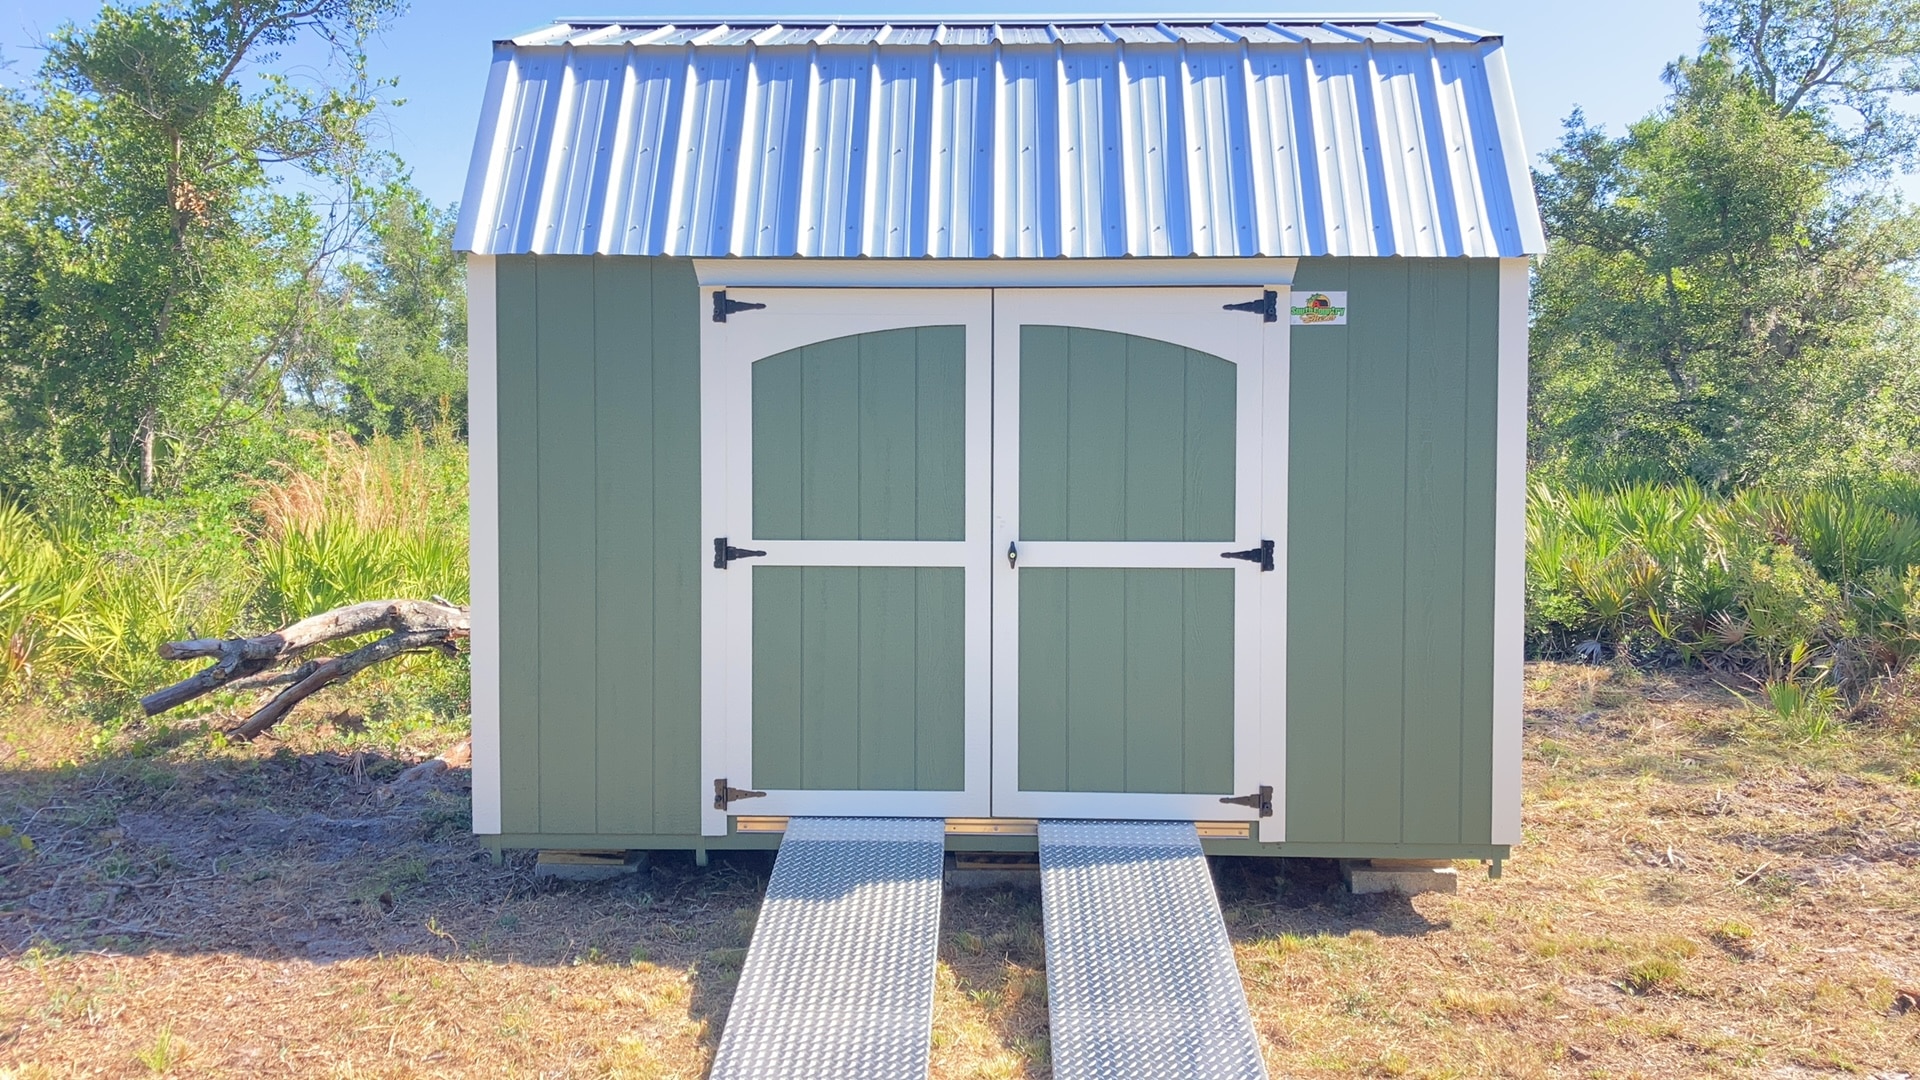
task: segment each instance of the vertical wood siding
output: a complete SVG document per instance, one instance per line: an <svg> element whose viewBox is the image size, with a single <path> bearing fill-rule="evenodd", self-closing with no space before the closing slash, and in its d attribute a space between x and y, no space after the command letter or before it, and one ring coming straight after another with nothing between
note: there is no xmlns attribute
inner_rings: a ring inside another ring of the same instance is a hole
<svg viewBox="0 0 1920 1080"><path fill-rule="evenodd" d="M698 293L690 263L675 259L500 257L497 272L500 505L502 831L509 833L698 833L698 577L702 554L698 532Z"/></svg>
<svg viewBox="0 0 1920 1080"><path fill-rule="evenodd" d="M1498 263L1494 260L1314 259L1301 262L1293 288L1348 291L1349 325L1293 328L1291 356L1287 835L1290 842L1409 843L1488 843L1491 825L1492 600Z"/></svg>
<svg viewBox="0 0 1920 1080"><path fill-rule="evenodd" d="M962 568L788 567L753 567L753 779L757 786L776 789L853 790L961 790L964 764L963 572Z"/></svg>

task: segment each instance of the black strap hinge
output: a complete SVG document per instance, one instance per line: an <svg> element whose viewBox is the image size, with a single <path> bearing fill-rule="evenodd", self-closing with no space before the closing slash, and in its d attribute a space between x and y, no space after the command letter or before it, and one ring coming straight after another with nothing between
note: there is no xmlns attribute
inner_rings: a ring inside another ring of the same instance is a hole
<svg viewBox="0 0 1920 1080"><path fill-rule="evenodd" d="M746 311L763 309L767 307L766 303L748 302L729 299L725 289L714 292L712 321L725 323L729 315Z"/></svg>
<svg viewBox="0 0 1920 1080"><path fill-rule="evenodd" d="M763 557L767 555L767 551L740 548L729 545L726 537L716 537L713 542L714 547L713 566L718 569L727 569L730 562L737 559Z"/></svg>
<svg viewBox="0 0 1920 1080"><path fill-rule="evenodd" d="M1241 303L1231 303L1223 305L1224 310L1255 313L1262 315L1262 321L1270 323L1278 321L1278 293L1273 290L1265 290L1260 299Z"/></svg>
<svg viewBox="0 0 1920 1080"><path fill-rule="evenodd" d="M715 810L726 810L731 802L754 798L766 797L767 793L763 791L740 789L729 786L726 778L713 780L714 793L713 805Z"/></svg>
<svg viewBox="0 0 1920 1080"><path fill-rule="evenodd" d="M1262 571L1272 571L1276 569L1275 556L1275 540L1263 540L1260 547L1237 551L1221 552L1221 558L1242 560L1257 563Z"/></svg>
<svg viewBox="0 0 1920 1080"><path fill-rule="evenodd" d="M1222 804L1239 805L1257 809L1259 818L1273 817L1273 786L1261 785L1255 793L1243 796L1219 798Z"/></svg>

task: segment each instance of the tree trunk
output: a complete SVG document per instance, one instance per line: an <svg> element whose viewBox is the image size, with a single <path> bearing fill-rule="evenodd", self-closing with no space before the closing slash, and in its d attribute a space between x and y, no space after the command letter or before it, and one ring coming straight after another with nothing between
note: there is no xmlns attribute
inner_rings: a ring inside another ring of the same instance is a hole
<svg viewBox="0 0 1920 1080"><path fill-rule="evenodd" d="M142 495L151 495L155 481L155 431L157 419L155 410L150 406L144 413L140 422L138 435L141 453L140 480L139 489Z"/></svg>

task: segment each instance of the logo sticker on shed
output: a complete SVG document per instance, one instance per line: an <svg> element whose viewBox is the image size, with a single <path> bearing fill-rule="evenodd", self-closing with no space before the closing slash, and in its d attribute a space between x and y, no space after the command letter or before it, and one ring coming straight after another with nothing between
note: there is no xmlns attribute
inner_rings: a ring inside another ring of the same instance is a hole
<svg viewBox="0 0 1920 1080"><path fill-rule="evenodd" d="M1292 292L1290 299L1290 323L1295 326L1310 325L1345 325L1347 321L1347 293L1343 292Z"/></svg>

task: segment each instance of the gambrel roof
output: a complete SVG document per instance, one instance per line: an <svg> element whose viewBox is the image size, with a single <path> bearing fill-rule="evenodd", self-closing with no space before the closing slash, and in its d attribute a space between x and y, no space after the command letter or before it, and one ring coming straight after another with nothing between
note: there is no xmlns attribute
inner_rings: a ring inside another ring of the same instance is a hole
<svg viewBox="0 0 1920 1080"><path fill-rule="evenodd" d="M474 253L626 254L725 257L1518 256L1544 247L1500 37L1427 16L863 21L859 22L573 19L497 44L455 244Z"/></svg>

